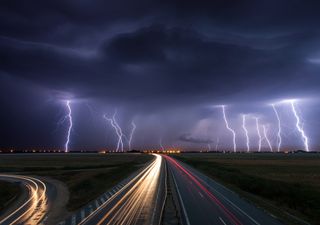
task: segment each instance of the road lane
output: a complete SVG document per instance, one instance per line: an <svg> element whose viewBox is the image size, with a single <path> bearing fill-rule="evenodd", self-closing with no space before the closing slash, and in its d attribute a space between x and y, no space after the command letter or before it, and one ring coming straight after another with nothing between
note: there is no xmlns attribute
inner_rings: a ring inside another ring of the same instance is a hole
<svg viewBox="0 0 320 225"><path fill-rule="evenodd" d="M161 155L155 155L155 160L128 183L103 204L88 217L79 224L160 224L162 207L165 198L164 194L165 192L165 175L164 162Z"/></svg>
<svg viewBox="0 0 320 225"><path fill-rule="evenodd" d="M21 182L25 186L28 191L28 195L24 202L16 209L11 212L3 218L1 219L0 223L1 225L18 224L39 224L43 220L45 216L48 211L47 187L45 183L38 179L33 177L24 176L18 175L14 175L0 174L0 179L5 180L11 182Z"/></svg>
<svg viewBox="0 0 320 225"><path fill-rule="evenodd" d="M244 225L280 225L281 223L268 214L242 199L238 195L219 184L198 171L185 164L178 161L168 156L164 156L168 163L168 167L172 176L173 176L174 180L181 204L184 209L184 217L185 224L216 224L227 225L231 224Z"/></svg>

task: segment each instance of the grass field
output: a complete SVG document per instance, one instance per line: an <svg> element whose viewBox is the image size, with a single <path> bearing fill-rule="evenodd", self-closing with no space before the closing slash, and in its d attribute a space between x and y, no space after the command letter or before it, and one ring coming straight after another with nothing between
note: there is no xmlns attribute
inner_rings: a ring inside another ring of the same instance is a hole
<svg viewBox="0 0 320 225"><path fill-rule="evenodd" d="M153 156L144 154L49 154L29 154L27 155L18 154L14 155L0 155L0 172L15 172L21 174L37 175L49 177L59 180L66 184L70 193L67 209L71 211L75 210L84 205L104 192L131 174L153 158Z"/></svg>
<svg viewBox="0 0 320 225"><path fill-rule="evenodd" d="M182 154L175 157L200 170L216 180L219 181L256 204L266 209L283 220L287 224L304 224L294 217L300 218L312 224L320 224L320 154L210 154L206 153L200 154L193 154Z"/></svg>
<svg viewBox="0 0 320 225"><path fill-rule="evenodd" d="M9 182L1 181L0 182L0 211L4 209L8 204L10 202L16 197L17 197L20 192L20 190L19 185L10 183Z"/></svg>

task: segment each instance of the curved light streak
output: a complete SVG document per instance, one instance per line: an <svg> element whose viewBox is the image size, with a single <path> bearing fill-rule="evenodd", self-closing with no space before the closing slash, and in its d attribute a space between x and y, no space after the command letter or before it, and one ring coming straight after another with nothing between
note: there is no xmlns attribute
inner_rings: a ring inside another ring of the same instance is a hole
<svg viewBox="0 0 320 225"><path fill-rule="evenodd" d="M30 197L21 205L7 216L0 221L0 224L8 223L11 224L23 223L24 224L36 224L40 223L42 219L43 219L47 212L47 199L46 192L47 188L44 182L36 178L24 176L16 175L6 175L2 174L0 177L13 179L21 181L25 183L25 185L29 190Z"/></svg>
<svg viewBox="0 0 320 225"><path fill-rule="evenodd" d="M92 224L93 219L95 224L136 224L139 219L144 215L146 218L146 224L154 224L155 219L154 208L154 203L156 199L160 183L160 177L162 165L162 156L153 154L155 155L155 160L151 163L142 171L133 178L123 187L93 212L85 219L79 223L79 225L86 224ZM110 207L106 213L102 214L102 216L97 222L94 217L100 214L99 213L113 201L116 197L120 197L115 204Z"/></svg>

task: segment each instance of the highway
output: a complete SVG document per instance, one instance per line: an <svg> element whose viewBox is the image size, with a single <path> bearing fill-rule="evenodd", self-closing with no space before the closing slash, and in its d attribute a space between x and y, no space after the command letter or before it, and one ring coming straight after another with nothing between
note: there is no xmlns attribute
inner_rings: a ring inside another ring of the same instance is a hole
<svg viewBox="0 0 320 225"><path fill-rule="evenodd" d="M173 178L173 182L176 189L182 213L182 223L188 225L195 225L199 224L204 225L208 224L233 225L280 225L281 223L273 217L262 210L254 206L241 198L236 194L223 186L187 165L169 156L165 156L170 174Z"/></svg>
<svg viewBox="0 0 320 225"><path fill-rule="evenodd" d="M23 184L24 188L26 188L27 194L25 199L21 205L19 206L3 218L0 219L0 225L23 224L40 224L42 220L44 220L45 216L48 211L48 207L47 188L46 184L40 180L36 178L32 177L17 175L10 175L0 174L0 179L11 182L18 182Z"/></svg>
<svg viewBox="0 0 320 225"><path fill-rule="evenodd" d="M79 224L122 224L160 224L165 198L166 186L166 177L164 161L161 155L155 155L155 160L151 163L139 173L117 192L81 222Z"/></svg>

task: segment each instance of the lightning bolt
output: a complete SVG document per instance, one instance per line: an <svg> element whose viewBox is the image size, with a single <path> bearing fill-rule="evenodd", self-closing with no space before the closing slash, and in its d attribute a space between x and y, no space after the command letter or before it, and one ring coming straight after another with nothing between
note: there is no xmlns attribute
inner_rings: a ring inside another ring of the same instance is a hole
<svg viewBox="0 0 320 225"><path fill-rule="evenodd" d="M246 127L246 115L243 114L242 117L242 127L245 133L246 139L247 152L251 151L250 150L250 145L248 131Z"/></svg>
<svg viewBox="0 0 320 225"><path fill-rule="evenodd" d="M215 149L217 151L218 150L219 142L219 137L217 137Z"/></svg>
<svg viewBox="0 0 320 225"><path fill-rule="evenodd" d="M164 151L165 149L162 144L162 138L160 138L159 143L161 150Z"/></svg>
<svg viewBox="0 0 320 225"><path fill-rule="evenodd" d="M225 110L225 106L223 105L221 106L224 120L226 128L232 133L233 137L233 147L235 153L236 151L236 134L234 130L230 128L229 124L227 120Z"/></svg>
<svg viewBox="0 0 320 225"><path fill-rule="evenodd" d="M116 109L114 114L113 114L112 118L108 118L106 115L106 113L103 117L109 122L110 122L111 126L115 129L116 134L118 137L117 147L115 151L118 152L120 148L123 153L123 135L122 131L120 127L116 121L115 117L116 117L117 112Z"/></svg>
<svg viewBox="0 0 320 225"><path fill-rule="evenodd" d="M256 117L255 119L256 121L256 125L257 133L259 138L258 147L258 152L262 151L261 150L262 138L259 127L259 118Z"/></svg>
<svg viewBox="0 0 320 225"><path fill-rule="evenodd" d="M68 124L69 124L67 132L67 137L65 145L65 152L69 152L69 146L70 140L70 136L73 124L72 119L72 110L70 104L70 100L67 100L66 103L67 110L67 114L65 118L68 119Z"/></svg>
<svg viewBox="0 0 320 225"><path fill-rule="evenodd" d="M290 100L289 103L290 101L292 111L296 119L296 127L299 132L300 132L302 139L306 151L309 152L308 138L305 133L305 132L302 127L301 124L300 118L296 110L295 105L295 100Z"/></svg>
<svg viewBox="0 0 320 225"><path fill-rule="evenodd" d="M271 151L272 153L273 151L269 138L267 136L267 132L266 127L267 126L263 125L263 130L264 136L266 140Z"/></svg>
<svg viewBox="0 0 320 225"><path fill-rule="evenodd" d="M134 121L131 122L132 128L129 138L128 142L129 148L130 151L131 149L131 144L133 137L134 132L136 128L136 126L134 122Z"/></svg>
<svg viewBox="0 0 320 225"><path fill-rule="evenodd" d="M272 107L275 113L278 123L278 127L277 138L278 144L277 148L278 152L280 152L282 140L281 133L281 124L280 117L276 108L274 104L272 104Z"/></svg>

